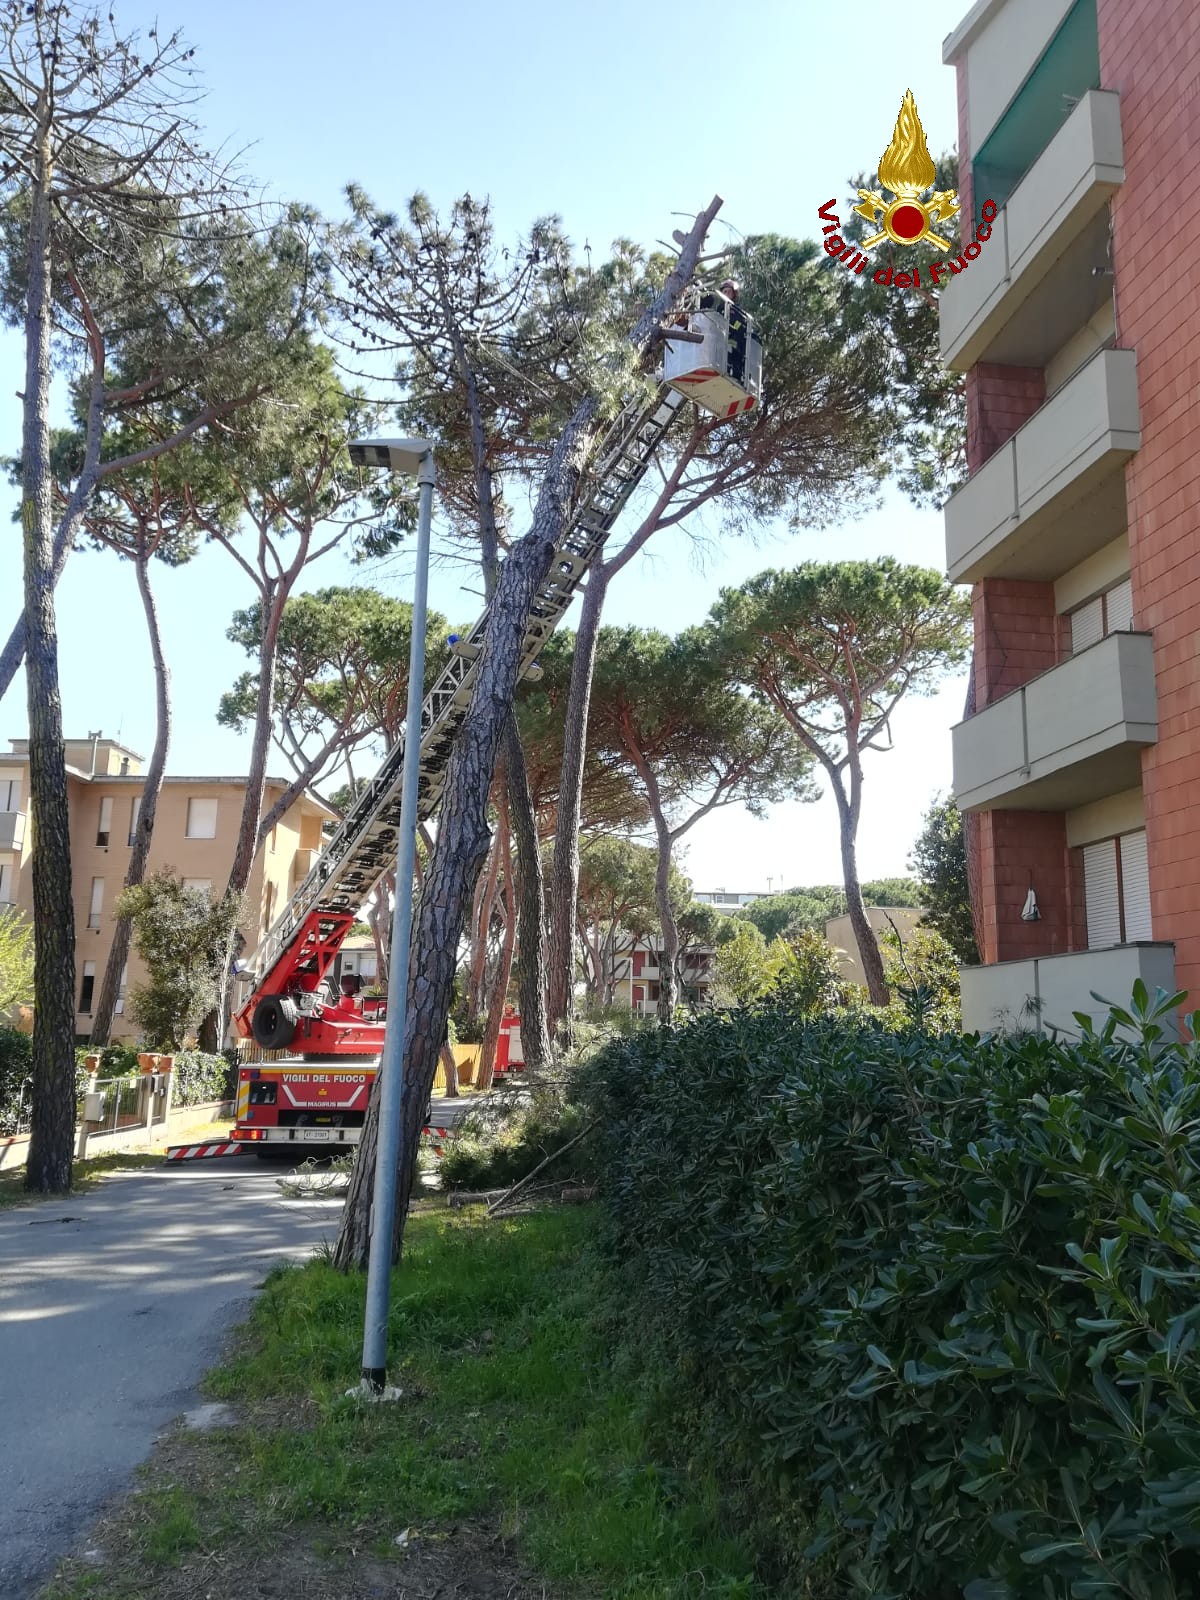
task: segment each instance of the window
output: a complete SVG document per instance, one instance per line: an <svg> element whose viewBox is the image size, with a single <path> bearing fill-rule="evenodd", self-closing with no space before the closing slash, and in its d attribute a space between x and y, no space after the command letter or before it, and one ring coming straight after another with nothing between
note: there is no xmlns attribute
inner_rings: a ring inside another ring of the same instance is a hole
<svg viewBox="0 0 1200 1600"><path fill-rule="evenodd" d="M109 843L112 817L113 803L112 797L107 796L100 799L96 844L100 847L107 847Z"/></svg>
<svg viewBox="0 0 1200 1600"><path fill-rule="evenodd" d="M119 1015L123 1014L125 1000L128 970L128 962L123 966L119 982L118 994L114 1008L114 1014Z"/></svg>
<svg viewBox="0 0 1200 1600"><path fill-rule="evenodd" d="M197 878L184 878L183 883L183 888L207 895L211 894L212 880Z"/></svg>
<svg viewBox="0 0 1200 1600"><path fill-rule="evenodd" d="M217 798L193 797L188 799L187 812L186 838L211 839L216 837L217 805Z"/></svg>
<svg viewBox="0 0 1200 1600"><path fill-rule="evenodd" d="M0 904L11 902L13 898L12 892L13 880L12 866L7 862L0 862Z"/></svg>
<svg viewBox="0 0 1200 1600"><path fill-rule="evenodd" d="M1094 948L1152 939L1146 836L1144 829L1088 845L1083 850L1088 947Z"/></svg>
<svg viewBox="0 0 1200 1600"><path fill-rule="evenodd" d="M1088 602L1070 615L1072 652L1077 653L1112 633L1133 630L1133 614L1131 580L1127 578L1110 590Z"/></svg>
<svg viewBox="0 0 1200 1600"><path fill-rule="evenodd" d="M134 844L141 803L141 796L134 796L131 801L128 837L127 843L131 848Z"/></svg>
<svg viewBox="0 0 1200 1600"><path fill-rule="evenodd" d="M82 966L82 974L78 1012L86 1015L92 1012L95 977L95 961L85 961Z"/></svg>
<svg viewBox="0 0 1200 1600"><path fill-rule="evenodd" d="M269 848L271 853L276 853L277 837L277 825L272 827L269 838L270 838Z"/></svg>
<svg viewBox="0 0 1200 1600"><path fill-rule="evenodd" d="M20 810L21 781L19 777L0 777L0 812L14 812Z"/></svg>
<svg viewBox="0 0 1200 1600"><path fill-rule="evenodd" d="M91 882L91 889L89 905L89 912L87 925L89 929L96 929L100 928L104 893L104 879L100 877L94 877Z"/></svg>

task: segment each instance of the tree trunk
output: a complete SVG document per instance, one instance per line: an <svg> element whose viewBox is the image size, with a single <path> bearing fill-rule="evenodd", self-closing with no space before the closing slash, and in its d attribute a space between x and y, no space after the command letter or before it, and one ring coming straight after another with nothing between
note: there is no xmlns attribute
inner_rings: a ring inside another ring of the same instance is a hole
<svg viewBox="0 0 1200 1600"><path fill-rule="evenodd" d="M841 856L848 913L867 981L868 993L873 1004L884 1007L890 1003L890 993L885 978L882 958L877 938L867 916L858 875L856 852L857 812L853 796L848 801L837 782L832 785L838 808Z"/></svg>
<svg viewBox="0 0 1200 1600"><path fill-rule="evenodd" d="M267 584L262 599L263 630L259 660L259 678L252 745L243 809L233 861L225 894L243 894L249 881L258 844L258 833L273 718L278 637L286 595L275 584Z"/></svg>
<svg viewBox="0 0 1200 1600"><path fill-rule="evenodd" d="M157 804L160 796L171 731L170 671L163 649L156 604L149 578L149 561L143 552L135 559L135 570L147 626L156 679L156 727L155 742L143 786L137 822L124 884L125 889L142 884L144 879L154 831ZM132 923L128 918L116 918L113 941L96 1005L90 1042L94 1046L102 1046L108 1043L121 980L131 943Z"/></svg>
<svg viewBox="0 0 1200 1600"><path fill-rule="evenodd" d="M512 972L517 930L517 911L515 904L510 907L501 950L487 1007L487 1019L481 1048L476 1080L476 1088L482 1092L490 1089L494 1080L495 1061ZM506 896L511 893L511 877L505 883Z"/></svg>
<svg viewBox="0 0 1200 1600"><path fill-rule="evenodd" d="M512 703L526 622L575 493L591 439L594 405L584 404L557 443L530 532L517 543L503 565L491 605L471 703L450 755L436 847L415 927L405 1045L405 1073L393 1260L399 1259L425 1108L435 1072L457 963L457 949L469 900L490 841L487 807L503 727ZM368 1256L378 1121L377 1074L335 1250L335 1264L344 1269L365 1265Z"/></svg>
<svg viewBox="0 0 1200 1600"><path fill-rule="evenodd" d="M49 451L49 408L51 375L50 156L48 141L44 137L32 186L25 324L26 368L23 406L21 523L23 535L25 625L30 777L29 805L33 821L32 872L35 950L32 1123L24 1187L38 1192L66 1192L71 1185L75 1126L75 920L72 893L70 839L53 582L52 490Z"/></svg>
<svg viewBox="0 0 1200 1600"><path fill-rule="evenodd" d="M0 700L6 694L25 657L26 643L26 620L23 612L16 620L0 654ZM72 546L72 531L77 524L66 515L61 519L54 537L49 584L52 591L56 588Z"/></svg>
<svg viewBox="0 0 1200 1600"><path fill-rule="evenodd" d="M672 1021L676 1004L677 988L676 976L679 946L679 935L670 896L670 873L672 849L672 838L656 796L652 805L658 848L655 883L656 901L662 935L662 948L659 961L660 978L659 983L658 1018L661 1023L668 1024Z"/></svg>
<svg viewBox="0 0 1200 1600"><path fill-rule="evenodd" d="M487 805L503 728L512 706L527 619L578 490L594 435L596 403L590 398L582 402L556 442L540 491L530 531L511 548L490 602L472 698L448 763L437 845L415 924L404 1050L405 1063L392 1261L400 1258L426 1103L433 1082L456 970L458 946L469 901L489 843ZM376 1074L334 1255L335 1264L344 1269L365 1264L369 1253L373 1188L378 1140L378 1092L382 1075ZM722 204L717 196L697 218L659 295L639 320L631 341L640 356L692 277L708 227Z"/></svg>
<svg viewBox="0 0 1200 1600"><path fill-rule="evenodd" d="M575 976L576 945L574 937L580 866L579 832L590 698L599 625L608 581L602 567L594 568L586 585L576 639L565 719L565 734L553 855L550 918L547 1022L555 1036L569 1041Z"/></svg>
<svg viewBox="0 0 1200 1600"><path fill-rule="evenodd" d="M470 963L467 985L467 1002L469 1015L476 1018L483 1012L485 1004L487 959L491 925L498 888L501 853L500 837L498 830L490 845L486 872L481 870L473 902L473 920L470 932Z"/></svg>
<svg viewBox="0 0 1200 1600"><path fill-rule="evenodd" d="M513 888L505 759L502 752L497 763L498 815L495 847L501 875L500 891L503 895L506 911L503 937L490 988L481 998L481 1010L487 1015L476 1078L476 1087L482 1091L490 1089L493 1078L495 1057L511 975L517 928L517 903Z"/></svg>
<svg viewBox="0 0 1200 1600"><path fill-rule="evenodd" d="M518 974L522 1045L526 1069L532 1073L545 1073L550 1067L550 1046L546 1008L545 910L543 873L536 819L525 760L515 716L510 714L505 735L504 748L512 821L516 841L517 875L519 883Z"/></svg>
<svg viewBox="0 0 1200 1600"><path fill-rule="evenodd" d="M459 1091L457 1069L457 1064L452 1047L448 1041L441 1047L440 1058L446 1082L445 1098L459 1098Z"/></svg>

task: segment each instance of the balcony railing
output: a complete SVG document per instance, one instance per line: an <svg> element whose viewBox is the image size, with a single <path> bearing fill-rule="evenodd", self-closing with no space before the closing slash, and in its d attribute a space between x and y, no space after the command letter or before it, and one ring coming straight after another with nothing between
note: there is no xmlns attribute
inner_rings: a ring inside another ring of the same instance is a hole
<svg viewBox="0 0 1200 1600"><path fill-rule="evenodd" d="M1111 1003L1127 1006L1135 981L1140 978L1152 995L1159 986L1169 993L1175 989L1174 946L1169 943L1140 943L960 969L964 1032L1054 1031L1074 1037L1080 1032L1074 1013L1084 1012L1099 1026L1107 1010L1092 997L1097 993Z"/></svg>
<svg viewBox="0 0 1200 1600"><path fill-rule="evenodd" d="M945 508L947 570L953 582L973 582L987 576L1051 582L1122 533L1127 524L1123 467L1141 443L1135 352L1127 349L1107 349L1092 358L950 498Z"/></svg>
<svg viewBox="0 0 1200 1600"><path fill-rule="evenodd" d="M1142 749L1158 738L1152 638L1145 633L1114 633L988 706L952 729L954 789L959 807L968 812L996 807L1062 811L1140 784Z"/></svg>
<svg viewBox="0 0 1200 1600"><path fill-rule="evenodd" d="M945 285L939 304L941 353L949 366L964 371L981 361L1042 367L1112 294L1111 278L1093 270L1107 268L1107 205L1125 178L1119 95L1113 91L1089 90L1002 207L977 259ZM975 193L976 213L988 195Z"/></svg>
<svg viewBox="0 0 1200 1600"><path fill-rule="evenodd" d="M0 850L11 851L19 851L23 848L25 828L25 813L21 811L0 811Z"/></svg>

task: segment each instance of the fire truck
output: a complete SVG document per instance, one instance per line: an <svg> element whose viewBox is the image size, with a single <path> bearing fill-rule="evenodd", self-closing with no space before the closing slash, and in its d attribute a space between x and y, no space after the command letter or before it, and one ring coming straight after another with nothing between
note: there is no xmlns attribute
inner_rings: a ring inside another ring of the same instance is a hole
<svg viewBox="0 0 1200 1600"><path fill-rule="evenodd" d="M335 995L331 979L339 949L362 906L396 858L405 737L420 737L419 818L428 819L439 805L452 742L467 712L488 619L487 610L467 633L453 638L448 664L423 701L419 730L405 730L258 947L250 994L235 1014L236 1032L268 1053L290 1054L239 1068L235 1124L227 1140L177 1148L176 1158L253 1149L262 1154L353 1145L359 1141L385 1032L385 1001L359 997L356 980L343 978ZM687 400L721 420L744 416L762 402L762 346L758 331L733 298L691 287L669 311L670 326L663 329L665 356L655 394L631 397L604 431L576 507L565 523L546 576L526 620L518 677L536 677L537 659Z"/></svg>

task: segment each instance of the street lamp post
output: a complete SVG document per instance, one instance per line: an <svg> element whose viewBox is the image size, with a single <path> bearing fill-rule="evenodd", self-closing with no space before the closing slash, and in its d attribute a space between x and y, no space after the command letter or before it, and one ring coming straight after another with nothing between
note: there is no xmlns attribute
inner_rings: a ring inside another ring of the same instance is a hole
<svg viewBox="0 0 1200 1600"><path fill-rule="evenodd" d="M419 489L418 532L395 897L390 951L385 1040L379 1067L380 1085L377 1147L372 1206L362 1364L362 1386L377 1396L385 1392L390 1278L401 1120L416 839L430 536L435 469L430 441L418 439L361 439L350 443L350 457L355 465L380 467L417 478Z"/></svg>

